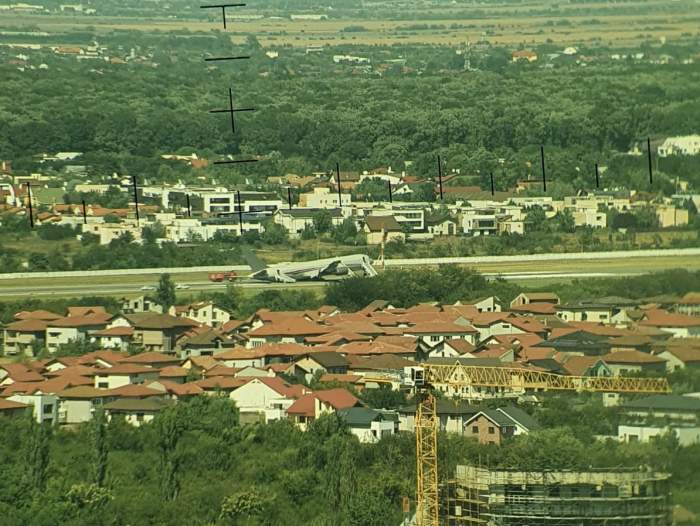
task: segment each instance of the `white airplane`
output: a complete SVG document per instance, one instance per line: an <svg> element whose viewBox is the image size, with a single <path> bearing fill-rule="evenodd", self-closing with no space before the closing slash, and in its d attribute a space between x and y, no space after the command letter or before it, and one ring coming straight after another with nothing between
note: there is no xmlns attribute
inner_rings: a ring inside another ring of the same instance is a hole
<svg viewBox="0 0 700 526"><path fill-rule="evenodd" d="M325 281L334 277L351 276L361 273L362 275L372 277L378 274L371 264L371 260L367 255L359 254L302 262L289 262L270 265L249 275L250 279L273 282L292 283L299 281Z"/></svg>

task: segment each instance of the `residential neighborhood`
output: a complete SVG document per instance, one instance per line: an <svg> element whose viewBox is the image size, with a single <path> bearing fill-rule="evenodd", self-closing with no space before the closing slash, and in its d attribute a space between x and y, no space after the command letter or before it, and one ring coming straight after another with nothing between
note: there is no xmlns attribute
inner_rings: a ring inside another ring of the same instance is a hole
<svg viewBox="0 0 700 526"><path fill-rule="evenodd" d="M402 309L380 300L356 312L344 312L330 305L315 310L275 312L263 309L239 321L209 300L170 307L166 314L147 296L123 302L124 311L112 315L102 307L70 307L63 313L41 310L17 312L2 331L3 355L22 360L0 366L0 392L8 412L17 412L19 403L31 407L37 420L68 426L89 420L96 410L104 410L109 418L118 414L135 426L151 421L158 412L179 400L201 395L224 396L234 401L244 422L289 420L302 430L324 413L338 413L362 441L374 441L387 434L413 430L416 405L395 409L368 406L361 397L373 390L390 390L409 400L413 397L412 371L424 364L456 364L479 368L511 368L579 377L659 376L700 365L700 317L685 313L691 294L668 306L622 298L602 298L574 305L561 304L558 295L548 292L521 293L507 305L497 297L467 299L452 305L425 303ZM476 385L466 388L438 387L444 397L437 409L444 429L495 444L539 427L526 410L539 395L522 388L494 389ZM645 440L671 429L683 443L700 442L700 425L691 425L698 412L691 396L656 395L654 404L610 396L603 403L624 409L660 407L654 415L685 407L693 418L670 412L664 424L642 424L641 413L631 414L619 428L619 440ZM80 355L65 354L65 350L83 341L99 349ZM479 405L490 400L503 404L493 409Z"/></svg>

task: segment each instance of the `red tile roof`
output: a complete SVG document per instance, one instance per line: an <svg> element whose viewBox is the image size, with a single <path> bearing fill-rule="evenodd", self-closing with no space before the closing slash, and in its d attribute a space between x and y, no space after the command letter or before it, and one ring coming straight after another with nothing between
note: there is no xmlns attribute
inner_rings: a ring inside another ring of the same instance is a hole
<svg viewBox="0 0 700 526"><path fill-rule="evenodd" d="M308 336L324 334L332 331L329 328L307 320L303 318L286 318L277 322L264 325L246 333L248 337L285 336Z"/></svg>
<svg viewBox="0 0 700 526"><path fill-rule="evenodd" d="M147 387L140 384L128 384L123 386L109 390L110 394L117 397L130 398L144 398L146 397L163 395L163 391Z"/></svg>
<svg viewBox="0 0 700 526"><path fill-rule="evenodd" d="M117 326L115 327L109 328L98 331L91 333L93 336L100 337L114 337L133 336L134 331L133 327L121 326Z"/></svg>
<svg viewBox="0 0 700 526"><path fill-rule="evenodd" d="M315 400L317 399L329 405L335 410L353 407L359 403L359 400L347 390L340 388L318 391L303 396L293 403L287 410L287 415L315 417Z"/></svg>
<svg viewBox="0 0 700 526"><path fill-rule="evenodd" d="M29 405L18 402L13 401L0 398L0 411L9 411L21 409L30 407Z"/></svg>
<svg viewBox="0 0 700 526"><path fill-rule="evenodd" d="M319 381L322 383L326 383L335 382L355 384L364 377L360 375L350 374L326 373L320 377Z"/></svg>
<svg viewBox="0 0 700 526"><path fill-rule="evenodd" d="M10 331L25 332L41 332L45 331L47 326L47 322L42 320L32 319L26 319L9 323L5 327L5 329Z"/></svg>
<svg viewBox="0 0 700 526"><path fill-rule="evenodd" d="M556 308L555 304L551 303L528 303L530 304L519 305L510 307L510 311L516 313L548 314L556 314Z"/></svg>
<svg viewBox="0 0 700 526"><path fill-rule="evenodd" d="M229 391L236 389L249 381L249 379L225 377L212 377L194 382L194 383L205 391L215 391L219 389Z"/></svg>
<svg viewBox="0 0 700 526"><path fill-rule="evenodd" d="M600 359L609 364L651 364L666 363L665 359L646 353L634 350L627 350L623 351L618 351L601 356Z"/></svg>
<svg viewBox="0 0 700 526"><path fill-rule="evenodd" d="M646 319L640 322L641 325L646 325L656 327L674 327L678 328L687 327L696 327L700 326L700 317L686 315L682 314L668 313L667 311L654 309L646 311Z"/></svg>
<svg viewBox="0 0 700 526"><path fill-rule="evenodd" d="M143 365L124 363L120 363L111 367L102 369L96 373L100 376L113 375L129 375L145 373L158 373L158 369L157 369Z"/></svg>
<svg viewBox="0 0 700 526"><path fill-rule="evenodd" d="M180 361L177 356L154 351L148 351L125 358L121 361L124 363L143 364L147 364L155 366L159 365L162 366L165 364L179 363Z"/></svg>
<svg viewBox="0 0 700 526"><path fill-rule="evenodd" d="M458 325L453 323L437 321L438 322L430 322L418 323L411 327L405 329L405 332L409 334L473 334L478 332L475 328L469 325Z"/></svg>
<svg viewBox="0 0 700 526"><path fill-rule="evenodd" d="M159 370L159 377L164 378L182 378L188 376L188 370L182 367L178 366L167 366Z"/></svg>
<svg viewBox="0 0 700 526"><path fill-rule="evenodd" d="M19 312L14 315L14 319L19 320L26 320L30 319L47 321L59 319L64 317L60 315L46 310L35 310L33 311L23 311Z"/></svg>
<svg viewBox="0 0 700 526"><path fill-rule="evenodd" d="M4 369L7 373L7 378L11 379L15 382L39 382L44 380L43 376L35 371L20 363L11 363L0 366L0 369Z"/></svg>

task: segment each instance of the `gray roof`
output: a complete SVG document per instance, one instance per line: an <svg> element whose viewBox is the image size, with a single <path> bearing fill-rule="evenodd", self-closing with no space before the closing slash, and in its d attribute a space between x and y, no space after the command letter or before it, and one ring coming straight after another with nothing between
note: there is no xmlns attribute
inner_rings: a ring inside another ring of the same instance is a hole
<svg viewBox="0 0 700 526"><path fill-rule="evenodd" d="M348 360L341 354L339 352L329 351L317 352L309 353L309 357L325 368L334 367L348 367Z"/></svg>
<svg viewBox="0 0 700 526"><path fill-rule="evenodd" d="M537 420L525 411L513 405L509 405L498 409L498 410L529 431L535 430L541 427Z"/></svg>
<svg viewBox="0 0 700 526"><path fill-rule="evenodd" d="M375 410L363 407L350 407L352 408L341 409L337 411L338 415L351 426L358 426L369 427L372 422L378 419L384 419L383 415Z"/></svg>
<svg viewBox="0 0 700 526"><path fill-rule="evenodd" d="M140 411L147 412L156 412L166 408L174 403L172 400L164 399L157 397L150 397L142 399L132 398L124 398L113 401L104 405L104 409L113 412L136 412Z"/></svg>
<svg viewBox="0 0 700 526"><path fill-rule="evenodd" d="M427 360L427 364L444 365L453 365L456 363L467 366L499 367L503 367L504 363L497 358L474 358L452 357L432 357Z"/></svg>
<svg viewBox="0 0 700 526"><path fill-rule="evenodd" d="M670 394L665 395L654 395L640 399L628 401L621 404L622 408L639 409L657 409L676 410L700 412L700 398Z"/></svg>
<svg viewBox="0 0 700 526"><path fill-rule="evenodd" d="M482 407L470 404L466 401L462 400L436 399L436 411L438 415L473 415L481 411ZM412 404L400 408L398 413L407 414L416 414L417 404Z"/></svg>

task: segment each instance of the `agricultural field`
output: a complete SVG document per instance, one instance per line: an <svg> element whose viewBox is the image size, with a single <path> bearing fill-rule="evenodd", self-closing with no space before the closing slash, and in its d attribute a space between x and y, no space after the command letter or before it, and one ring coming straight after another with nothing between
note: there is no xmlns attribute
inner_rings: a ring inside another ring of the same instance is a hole
<svg viewBox="0 0 700 526"><path fill-rule="evenodd" d="M683 40L697 35L700 22L696 2L683 1L673 3L656 1L619 4L580 3L562 5L545 2L512 5L507 2L485 6L419 7L403 9L398 20L396 7L391 9L389 4L376 4L377 10L351 12L342 18L334 18L293 20L289 18L290 12L265 12L264 18L252 20L235 20L228 29L235 43L243 42L247 35L254 35L264 47L287 46L299 47L349 44L372 45L411 44L458 45L486 40L493 44L516 45L556 44L621 47L634 46L644 41ZM0 27L35 27L46 32L62 32L93 27L98 33L116 30L134 30L148 32L193 31L220 31L218 20L158 18L143 20L123 17L1 14Z"/></svg>

